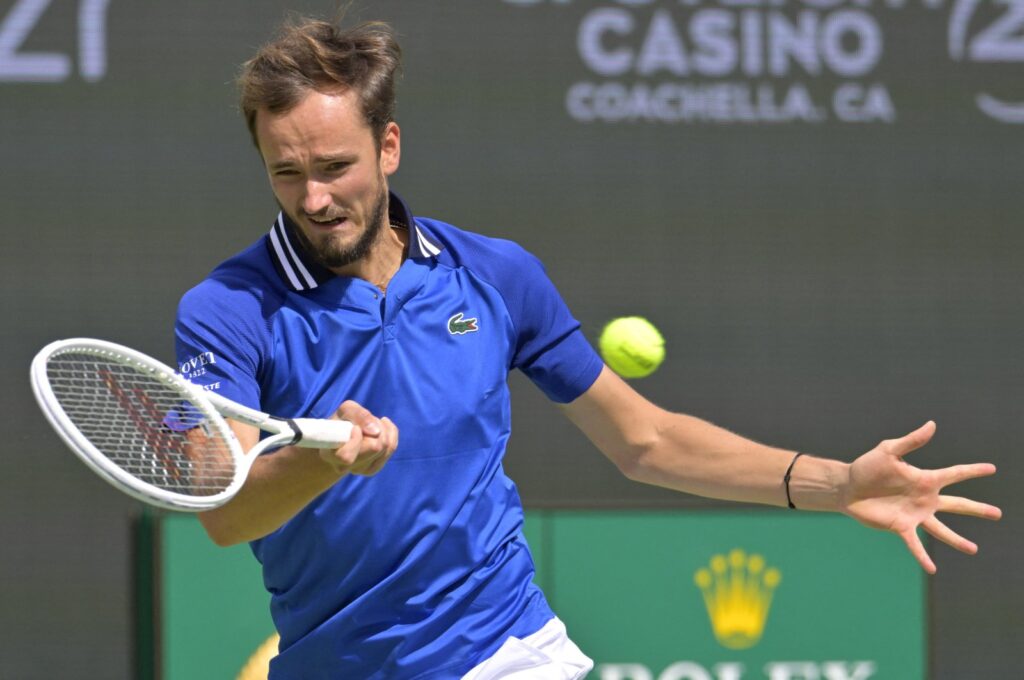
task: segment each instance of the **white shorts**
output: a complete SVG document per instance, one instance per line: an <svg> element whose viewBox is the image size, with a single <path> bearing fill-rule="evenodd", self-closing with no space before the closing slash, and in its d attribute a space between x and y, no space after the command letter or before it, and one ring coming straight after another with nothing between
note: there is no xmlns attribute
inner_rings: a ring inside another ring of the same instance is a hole
<svg viewBox="0 0 1024 680"><path fill-rule="evenodd" d="M535 633L523 638L509 637L495 654L469 671L461 680L581 680L593 667L593 661L588 657L569 639L563 622L556 617Z"/></svg>

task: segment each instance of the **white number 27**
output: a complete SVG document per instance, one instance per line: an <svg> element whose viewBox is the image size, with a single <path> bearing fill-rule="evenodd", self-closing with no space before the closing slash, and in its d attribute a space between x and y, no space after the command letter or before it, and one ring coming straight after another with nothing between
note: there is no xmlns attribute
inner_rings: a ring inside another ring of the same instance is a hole
<svg viewBox="0 0 1024 680"><path fill-rule="evenodd" d="M18 52L21 47L49 5L51 0L16 0L13 7L0 22L0 81L43 82L59 82L67 79L72 72L71 58L66 54L55 52ZM78 61L79 73L83 79L94 82L103 78L107 69L106 46L106 16L109 0L80 0L78 8Z"/></svg>

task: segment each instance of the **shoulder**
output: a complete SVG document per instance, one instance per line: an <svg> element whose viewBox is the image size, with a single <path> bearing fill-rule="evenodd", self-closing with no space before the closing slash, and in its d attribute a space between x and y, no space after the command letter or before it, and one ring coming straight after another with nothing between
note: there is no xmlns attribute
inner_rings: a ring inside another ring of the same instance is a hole
<svg viewBox="0 0 1024 680"><path fill-rule="evenodd" d="M541 261L516 242L506 239L490 237L464 230L436 221L424 221L424 225L444 247L438 257L439 265L460 269L477 281L495 290L501 297L516 329L521 334L531 334L539 328L551 326L554 318L564 316L568 325L574 324L556 287L549 277Z"/></svg>
<svg viewBox="0 0 1024 680"><path fill-rule="evenodd" d="M179 321L210 316L215 317L221 323L248 317L266 319L273 310L280 307L285 295L284 289L268 255L264 237L233 257L221 263L200 282L183 295L178 306Z"/></svg>
<svg viewBox="0 0 1024 680"><path fill-rule="evenodd" d="M484 280L499 287L527 283L532 278L538 276L546 277L543 266L539 259L519 244L509 239L492 237L461 229L441 221L417 217L417 221L444 247L437 260L442 264L457 268L463 268Z"/></svg>

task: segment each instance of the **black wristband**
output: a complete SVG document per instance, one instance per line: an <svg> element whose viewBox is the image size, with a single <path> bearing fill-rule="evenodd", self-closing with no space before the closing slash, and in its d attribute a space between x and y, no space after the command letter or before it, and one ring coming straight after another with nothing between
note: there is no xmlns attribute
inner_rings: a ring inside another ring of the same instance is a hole
<svg viewBox="0 0 1024 680"><path fill-rule="evenodd" d="M784 476L784 483L788 507L791 509L797 509L791 499L789 485L792 471L796 461L803 453L798 452L792 460Z"/></svg>

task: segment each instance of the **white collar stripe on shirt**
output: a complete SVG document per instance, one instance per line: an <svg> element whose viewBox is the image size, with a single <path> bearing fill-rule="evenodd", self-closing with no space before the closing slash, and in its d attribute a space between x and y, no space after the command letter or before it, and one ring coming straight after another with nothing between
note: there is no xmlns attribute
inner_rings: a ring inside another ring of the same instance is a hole
<svg viewBox="0 0 1024 680"><path fill-rule="evenodd" d="M279 214L278 218L275 224L275 228L281 236L292 262L305 281L309 289L316 288L318 284L314 278L306 268L297 254L294 249L284 224L284 219L283 214Z"/></svg>
<svg viewBox="0 0 1024 680"><path fill-rule="evenodd" d="M429 240L425 236L417 225L415 229L416 238L418 243L420 252L426 257L437 256L440 252L440 248Z"/></svg>
<svg viewBox="0 0 1024 680"><path fill-rule="evenodd" d="M269 232L269 238L281 269L286 276L293 289L298 290L305 289L296 276L295 272L284 251L281 244L281 239L278 234L276 226Z"/></svg>

